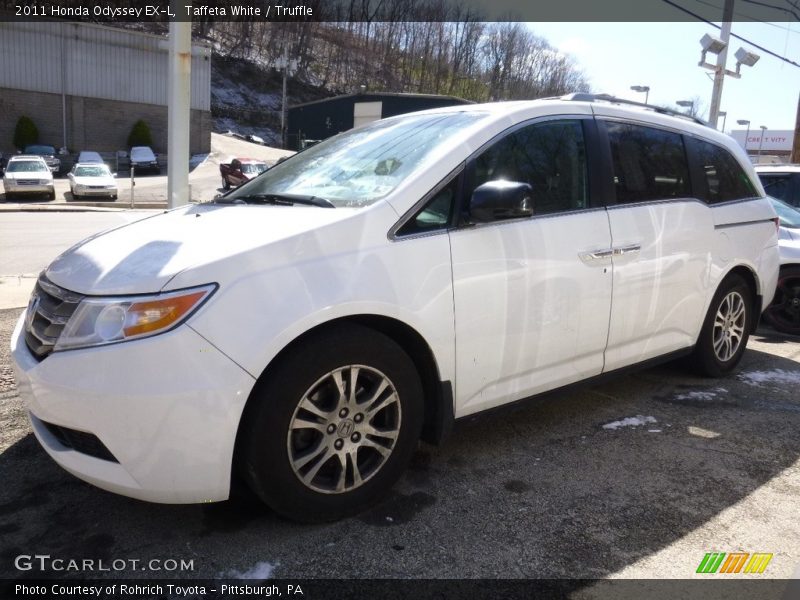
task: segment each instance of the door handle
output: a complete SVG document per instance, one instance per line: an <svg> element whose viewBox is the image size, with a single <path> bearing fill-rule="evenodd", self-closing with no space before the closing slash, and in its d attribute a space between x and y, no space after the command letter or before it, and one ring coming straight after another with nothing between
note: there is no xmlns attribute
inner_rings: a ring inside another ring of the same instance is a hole
<svg viewBox="0 0 800 600"><path fill-rule="evenodd" d="M641 246L637 244L632 245L624 246L617 247L612 250L614 256L621 256L628 255L637 254L641 251Z"/></svg>
<svg viewBox="0 0 800 600"><path fill-rule="evenodd" d="M601 249L578 254L583 262L588 263L601 260L610 258L613 253L613 249Z"/></svg>

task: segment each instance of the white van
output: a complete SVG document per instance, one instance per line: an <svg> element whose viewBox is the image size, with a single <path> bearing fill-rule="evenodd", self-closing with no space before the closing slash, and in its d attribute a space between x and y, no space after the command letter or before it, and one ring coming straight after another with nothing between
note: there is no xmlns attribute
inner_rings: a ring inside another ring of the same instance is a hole
<svg viewBox="0 0 800 600"><path fill-rule="evenodd" d="M763 308L773 298L778 270L777 216L743 152L731 138L690 119L607 97L575 95L559 99L451 107L384 119L321 142L209 204L179 208L88 239L60 255L43 273L11 340L17 378L38 440L67 471L102 488L153 502L188 503L226 500L234 476L241 476L266 503L283 516L308 521L333 519L362 510L390 487L402 473L419 439L439 443L459 418L580 381L692 353L698 371L720 377L736 367Z"/></svg>

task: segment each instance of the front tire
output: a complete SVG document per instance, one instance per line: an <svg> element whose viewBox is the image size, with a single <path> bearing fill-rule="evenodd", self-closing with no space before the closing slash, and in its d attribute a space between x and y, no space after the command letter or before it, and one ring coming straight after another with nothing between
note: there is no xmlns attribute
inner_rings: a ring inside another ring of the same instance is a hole
<svg viewBox="0 0 800 600"><path fill-rule="evenodd" d="M776 330L780 332L795 335L800 335L800 266L787 266L782 268L780 272L775 295L773 301L764 313L765 320Z"/></svg>
<svg viewBox="0 0 800 600"><path fill-rule="evenodd" d="M745 280L737 274L731 274L722 283L713 298L693 354L695 368L702 375L713 377L720 377L732 371L738 364L743 356L752 326L753 318L753 292Z"/></svg>
<svg viewBox="0 0 800 600"><path fill-rule="evenodd" d="M423 396L421 383L413 362L401 347L385 335L362 326L340 325L300 342L261 378L245 413L239 466L252 490L276 512L290 519L303 522L325 522L358 513L378 500L401 476L413 453L420 435L423 417Z"/></svg>

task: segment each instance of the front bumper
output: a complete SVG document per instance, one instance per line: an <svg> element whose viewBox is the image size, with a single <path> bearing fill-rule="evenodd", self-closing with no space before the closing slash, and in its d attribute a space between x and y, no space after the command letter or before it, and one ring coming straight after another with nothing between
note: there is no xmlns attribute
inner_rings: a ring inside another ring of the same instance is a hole
<svg viewBox="0 0 800 600"><path fill-rule="evenodd" d="M14 331L11 342L12 355L19 393L29 411L35 435L48 454L68 472L103 489L142 500L166 503L193 503L225 500L229 495L234 445L240 418L254 379L185 324L170 332L150 338L95 348L54 352L39 363L24 344L24 312ZM45 423L92 434L98 438L118 462L98 458L64 445Z"/></svg>
<svg viewBox="0 0 800 600"><path fill-rule="evenodd" d="M4 181L4 190L6 194L48 194L54 192L54 184L50 183L46 184L21 184Z"/></svg>
<svg viewBox="0 0 800 600"><path fill-rule="evenodd" d="M97 197L110 197L118 195L118 190L116 187L112 188L84 188L78 189L77 186L72 194L76 193L82 197L90 197L88 196Z"/></svg>
<svg viewBox="0 0 800 600"><path fill-rule="evenodd" d="M139 171L143 171L160 170L160 167L158 163L149 163L151 162L141 163L131 162L131 167Z"/></svg>

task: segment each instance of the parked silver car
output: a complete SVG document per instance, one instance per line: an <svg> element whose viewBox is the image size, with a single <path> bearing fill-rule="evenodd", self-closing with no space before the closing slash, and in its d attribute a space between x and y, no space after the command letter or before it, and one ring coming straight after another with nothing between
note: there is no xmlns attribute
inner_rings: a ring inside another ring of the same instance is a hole
<svg viewBox="0 0 800 600"><path fill-rule="evenodd" d="M800 335L800 211L787 203L771 197L772 204L779 218L780 229L779 236L780 269L778 282L774 299L764 313L765 320L777 330L789 334Z"/></svg>

